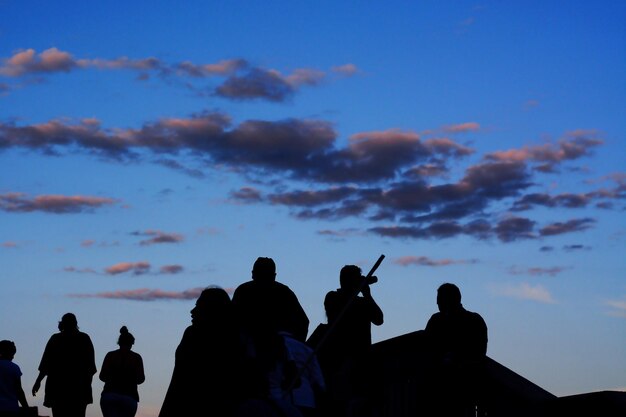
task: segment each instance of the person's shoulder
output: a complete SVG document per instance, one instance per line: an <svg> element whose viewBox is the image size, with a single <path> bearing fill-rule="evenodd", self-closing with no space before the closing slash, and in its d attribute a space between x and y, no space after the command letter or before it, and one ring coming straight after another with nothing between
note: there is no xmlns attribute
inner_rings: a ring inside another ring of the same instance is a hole
<svg viewBox="0 0 626 417"><path fill-rule="evenodd" d="M87 333L79 331L78 333L78 337L82 339L85 342L91 343L91 339L89 335Z"/></svg>
<svg viewBox="0 0 626 417"><path fill-rule="evenodd" d="M465 316L468 321L470 321L476 325L483 325L486 323L485 322L482 316L478 313L466 310L465 311Z"/></svg>
<svg viewBox="0 0 626 417"><path fill-rule="evenodd" d="M436 313L432 314L427 323L426 327L428 328L438 324L442 319L443 316L441 312L434 312Z"/></svg>

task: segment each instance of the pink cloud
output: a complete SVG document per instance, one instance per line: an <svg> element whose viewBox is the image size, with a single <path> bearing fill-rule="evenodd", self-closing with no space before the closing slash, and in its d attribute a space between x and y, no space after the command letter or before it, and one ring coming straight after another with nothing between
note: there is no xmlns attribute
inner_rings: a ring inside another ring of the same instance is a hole
<svg viewBox="0 0 626 417"><path fill-rule="evenodd" d="M18 246L17 242L11 241L7 241L0 243L0 246L6 248L17 248Z"/></svg>
<svg viewBox="0 0 626 417"><path fill-rule="evenodd" d="M205 288L197 287L181 291L165 291L158 289L153 289L143 288L132 290L123 290L107 292L103 292L94 294L69 294L68 297L79 298L94 298L115 299L119 299L137 301L179 300L194 300L198 298L201 293ZM234 289L230 288L224 288L230 294L234 293Z"/></svg>
<svg viewBox="0 0 626 417"><path fill-rule="evenodd" d="M158 289L152 289L144 288L132 290L123 290L107 292L103 292L94 294L71 294L68 296L75 298L94 298L117 299L121 299L137 301L175 300L193 300L197 299L204 288L198 287L178 292L176 291L165 291Z"/></svg>
<svg viewBox="0 0 626 417"><path fill-rule="evenodd" d="M520 149L513 149L502 151L497 151L487 155L486 158L499 161L522 162L532 161L548 164L545 170L549 170L553 164L565 161L578 159L591 153L591 149L604 143L598 136L598 132L591 130L577 130L566 133L563 138L556 143L546 143L542 145L526 146Z"/></svg>
<svg viewBox="0 0 626 417"><path fill-rule="evenodd" d="M42 195L30 198L23 193L14 193L0 194L0 210L11 212L28 212L39 211L58 214L89 212L101 207L114 204L119 201L113 198L84 196Z"/></svg>
<svg viewBox="0 0 626 417"><path fill-rule="evenodd" d="M134 275L141 275L149 272L151 267L150 263L143 261L139 262L124 262L118 263L106 268L105 272L110 275L115 275L128 272L133 272Z"/></svg>
<svg viewBox="0 0 626 417"><path fill-rule="evenodd" d="M571 268L569 267L562 267L558 266L552 267L538 267L520 268L516 266L512 266L509 270L509 273L513 275L522 275L539 276L548 275L553 277Z"/></svg>
<svg viewBox="0 0 626 417"><path fill-rule="evenodd" d="M351 63L347 63L347 64L332 67L332 71L338 74L345 76L351 76L355 75L360 72L359 71L359 70L356 65L355 65Z"/></svg>
<svg viewBox="0 0 626 417"><path fill-rule="evenodd" d="M0 68L0 74L5 76L16 77L26 74L31 73L68 72L78 65L69 53L61 51L56 48L51 48L37 54L33 48L18 52L4 61L3 65Z"/></svg>
<svg viewBox="0 0 626 417"><path fill-rule="evenodd" d="M435 267L455 265L462 264L473 264L478 262L475 259L465 260L441 259L437 260L424 256L405 256L397 258L393 261L396 264L403 266L415 265L416 266L424 266Z"/></svg>
<svg viewBox="0 0 626 417"><path fill-rule="evenodd" d="M480 130L480 124L476 122L466 122L466 123L444 126L443 129L445 132L452 133L459 133L472 132Z"/></svg>
<svg viewBox="0 0 626 417"><path fill-rule="evenodd" d="M183 272L184 268L183 266L179 265L165 265L161 267L160 266L159 273L162 274L177 274Z"/></svg>

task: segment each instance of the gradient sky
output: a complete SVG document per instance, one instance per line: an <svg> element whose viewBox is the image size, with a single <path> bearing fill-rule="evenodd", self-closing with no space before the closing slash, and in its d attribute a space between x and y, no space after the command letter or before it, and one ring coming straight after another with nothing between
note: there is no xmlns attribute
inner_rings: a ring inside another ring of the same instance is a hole
<svg viewBox="0 0 626 417"><path fill-rule="evenodd" d="M617 1L435 2L238 2L191 1L183 2L0 1L0 258L2 274L0 338L16 341L25 390L29 393L43 349L63 313L72 311L95 344L98 368L107 351L115 349L119 329L124 323L137 338L135 350L144 356L147 380L140 388L140 417L157 416L173 368L174 351L189 320L189 312L201 288L215 284L230 290L250 278L252 264L258 255L275 258L279 280L294 289L314 326L325 321L322 302L327 291L337 288L340 267L358 263L366 272L381 253L386 255L372 293L385 312L385 324L372 332L376 342L422 328L435 310L435 289L447 280L461 287L465 308L481 313L489 326L489 356L555 394L562 395L609 389L626 389L625 171L626 47L626 3ZM102 386L96 378L90 416L101 416L97 402ZM32 404L41 406L42 397L28 397Z"/></svg>

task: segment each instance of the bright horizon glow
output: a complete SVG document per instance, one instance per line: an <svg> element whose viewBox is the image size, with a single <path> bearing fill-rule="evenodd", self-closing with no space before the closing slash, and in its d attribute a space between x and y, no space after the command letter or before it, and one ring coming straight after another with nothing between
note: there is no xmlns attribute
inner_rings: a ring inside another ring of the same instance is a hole
<svg viewBox="0 0 626 417"><path fill-rule="evenodd" d="M277 279L293 289L311 320L309 334L324 319L323 296L338 287L339 271L344 264L358 264L365 272L385 253L372 294L385 313L385 323L372 331L376 342L423 328L436 309L436 288L445 281L459 285L466 309L482 314L489 328L488 356L558 396L603 390L625 390L626 361L625 198L626 189L624 109L626 105L625 4L610 1L507 4L484 2L363 4L322 1L313 6L277 1L260 4L194 1L179 5L113 1L96 5L72 0L55 3L5 0L0 2L0 255L3 268L0 338L14 340L27 399L45 415L41 395L29 395L46 342L64 313L73 312L94 343L98 369L107 351L114 350L120 326L126 325L136 338L134 350L143 356L146 370L138 417L156 417L170 381L176 346L190 320L189 312L201 288L216 284L230 291L247 280L256 257L270 256L277 262ZM102 385L95 375L89 417L101 416L98 400Z"/></svg>

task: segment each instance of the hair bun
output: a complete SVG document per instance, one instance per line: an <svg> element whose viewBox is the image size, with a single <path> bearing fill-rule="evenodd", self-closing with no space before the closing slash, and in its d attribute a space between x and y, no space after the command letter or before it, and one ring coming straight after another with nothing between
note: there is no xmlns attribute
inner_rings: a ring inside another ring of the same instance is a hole
<svg viewBox="0 0 626 417"><path fill-rule="evenodd" d="M129 334L129 332L126 326L122 326L120 330L120 334L124 335L125 334Z"/></svg>

